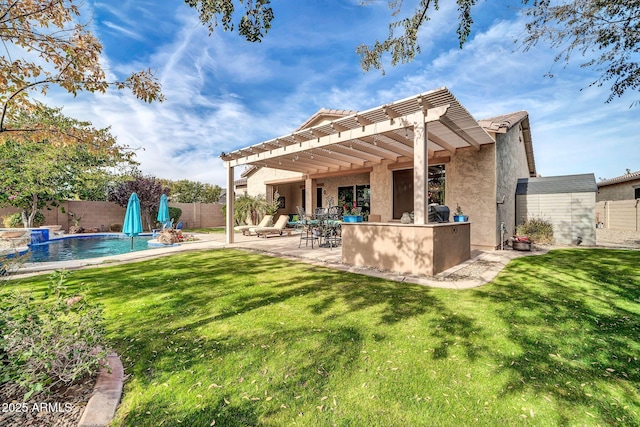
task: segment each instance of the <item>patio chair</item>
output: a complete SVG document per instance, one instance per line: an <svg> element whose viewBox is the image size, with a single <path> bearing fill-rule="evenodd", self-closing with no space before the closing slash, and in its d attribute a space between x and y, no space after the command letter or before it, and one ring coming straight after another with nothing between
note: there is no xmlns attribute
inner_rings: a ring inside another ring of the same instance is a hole
<svg viewBox="0 0 640 427"><path fill-rule="evenodd" d="M314 217L317 219L321 219L325 218L327 214L327 210L324 208L319 207L314 209Z"/></svg>
<svg viewBox="0 0 640 427"><path fill-rule="evenodd" d="M304 208L298 206L296 207L298 214L298 220L301 221L305 221L308 219Z"/></svg>
<svg viewBox="0 0 640 427"><path fill-rule="evenodd" d="M342 206L332 206L328 208L328 215L329 219L336 220L341 220L343 215L343 210L344 210Z"/></svg>
<svg viewBox="0 0 640 427"><path fill-rule="evenodd" d="M309 242L310 240L313 248L314 248L314 242L317 241L319 246L319 237L318 229L316 225L317 221L310 219L306 214L304 208L298 206L297 208L299 215L299 221L298 221L300 232L300 236L299 247L301 247L301 243L304 239L307 247Z"/></svg>
<svg viewBox="0 0 640 427"><path fill-rule="evenodd" d="M286 234L291 235L291 229L287 229L288 222L289 218L288 215L280 215L277 221L273 226L269 227L255 227L250 229L250 233L255 233L259 237L266 237L273 234L280 235Z"/></svg>
<svg viewBox="0 0 640 427"><path fill-rule="evenodd" d="M253 224L249 224L240 226L233 227L235 231L244 233L242 235L251 235L251 228L262 227L267 227L272 225L273 215L265 215L257 226ZM247 219L248 222L251 222L251 219Z"/></svg>

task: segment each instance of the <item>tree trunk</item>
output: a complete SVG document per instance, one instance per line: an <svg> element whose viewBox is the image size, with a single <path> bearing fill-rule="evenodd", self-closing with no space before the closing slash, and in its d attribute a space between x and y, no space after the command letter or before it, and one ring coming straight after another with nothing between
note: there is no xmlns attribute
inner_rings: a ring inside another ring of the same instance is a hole
<svg viewBox="0 0 640 427"><path fill-rule="evenodd" d="M27 214L27 210L23 210L22 212L22 216L23 222L25 228L31 228L33 225L33 221L37 212L38 198L37 194L33 194L32 197L32 204L31 209L28 215Z"/></svg>

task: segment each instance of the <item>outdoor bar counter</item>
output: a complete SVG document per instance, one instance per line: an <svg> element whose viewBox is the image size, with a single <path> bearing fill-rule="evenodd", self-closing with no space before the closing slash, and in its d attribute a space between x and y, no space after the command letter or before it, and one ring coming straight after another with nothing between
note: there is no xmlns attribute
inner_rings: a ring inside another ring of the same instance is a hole
<svg viewBox="0 0 640 427"><path fill-rule="evenodd" d="M431 223L422 225L416 224L404 224L397 222L380 223L376 222L363 222L359 223L342 223L342 263L362 267L369 267L406 274L433 276L454 266L470 258L470 222Z"/></svg>

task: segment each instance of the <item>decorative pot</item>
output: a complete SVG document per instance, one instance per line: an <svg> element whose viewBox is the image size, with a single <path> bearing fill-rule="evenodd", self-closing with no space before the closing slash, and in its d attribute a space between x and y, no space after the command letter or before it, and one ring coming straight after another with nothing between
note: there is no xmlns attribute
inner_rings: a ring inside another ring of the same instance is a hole
<svg viewBox="0 0 640 427"><path fill-rule="evenodd" d="M343 222L352 222L350 223L357 222L362 222L363 220L363 219L362 215L344 215L343 218Z"/></svg>
<svg viewBox="0 0 640 427"><path fill-rule="evenodd" d="M454 222L467 222L468 220L468 216L466 215L454 215L453 218L454 218Z"/></svg>
<svg viewBox="0 0 640 427"><path fill-rule="evenodd" d="M400 222L403 224L410 224L412 221L410 214L408 212L404 212L401 217Z"/></svg>

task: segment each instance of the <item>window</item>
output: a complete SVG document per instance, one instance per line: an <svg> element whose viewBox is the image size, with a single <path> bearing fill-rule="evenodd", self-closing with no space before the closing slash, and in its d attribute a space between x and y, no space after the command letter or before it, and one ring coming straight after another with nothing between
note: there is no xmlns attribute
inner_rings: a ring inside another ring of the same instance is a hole
<svg viewBox="0 0 640 427"><path fill-rule="evenodd" d="M354 187L352 186L344 186L342 187L338 187L338 202L341 206L342 205L346 204L351 206L354 200Z"/></svg>
<svg viewBox="0 0 640 427"><path fill-rule="evenodd" d="M370 184L364 185L356 185L356 205L361 208L361 213L367 217L370 212Z"/></svg>
<svg viewBox="0 0 640 427"><path fill-rule="evenodd" d="M413 169L393 170L393 219L401 219L403 212L412 212L414 209L414 201L413 194L414 190L413 181ZM428 181L428 204L436 203L441 205L445 205L445 165L429 166Z"/></svg>
<svg viewBox="0 0 640 427"><path fill-rule="evenodd" d="M636 187L635 190L635 194L634 198L636 199L640 199L640 187Z"/></svg>
<svg viewBox="0 0 640 427"><path fill-rule="evenodd" d="M393 219L401 219L403 212L412 212L414 209L414 203L413 193L414 189L413 182L413 169L405 169L403 170L397 170L393 171Z"/></svg>
<svg viewBox="0 0 640 427"><path fill-rule="evenodd" d="M321 187L317 187L316 192L316 207L322 207L322 202L323 192ZM304 208L306 201L306 190L302 188L302 202L301 204Z"/></svg>

